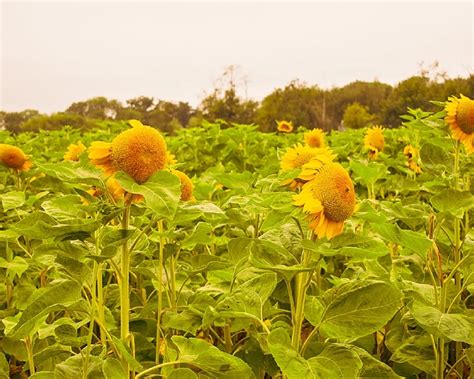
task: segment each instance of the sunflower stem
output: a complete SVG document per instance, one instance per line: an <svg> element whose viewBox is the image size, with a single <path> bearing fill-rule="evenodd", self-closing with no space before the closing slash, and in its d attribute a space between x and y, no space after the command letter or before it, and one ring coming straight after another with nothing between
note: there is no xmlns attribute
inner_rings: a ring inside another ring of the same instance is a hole
<svg viewBox="0 0 474 379"><path fill-rule="evenodd" d="M33 354L33 345L32 340L30 336L26 336L24 340L25 346L27 352L27 356L30 374L30 376L35 374L35 366Z"/></svg>
<svg viewBox="0 0 474 379"><path fill-rule="evenodd" d="M454 233L454 264L458 265L462 258L462 252L461 245L462 247L461 234L461 221L464 216L463 214L460 218L456 217L454 219L454 227L453 225ZM456 141L454 157L454 188L458 191L460 188L460 167L459 163L460 159L460 142ZM455 358L456 364L461 363L459 359L462 354L462 342L454 342L455 346ZM456 290L460 293L462 292L462 283L461 272L457 270L454 277L455 281Z"/></svg>
<svg viewBox="0 0 474 379"><path fill-rule="evenodd" d="M164 249L165 239L163 234L164 232L164 221L160 220L158 223L158 228L160 235L159 257L157 278L158 284L158 293L157 316L156 341L155 352L155 363L159 366L160 356L160 350L162 337L161 326L161 315L163 307L163 275L164 253Z"/></svg>
<svg viewBox="0 0 474 379"><path fill-rule="evenodd" d="M126 239L122 246L121 273L120 291L121 317L121 339L126 348L130 348L129 329L129 315L130 309L129 286L130 257L130 253L128 243L128 239ZM126 232L129 228L130 213L131 201L131 195L125 201L125 206L122 218L122 229ZM126 358L122 355L122 365L127 374L130 372L129 364Z"/></svg>
<svg viewBox="0 0 474 379"><path fill-rule="evenodd" d="M309 278L311 278L313 270L309 272L305 271L298 273L295 277L296 286L295 291L295 312L293 316L293 321L292 340L292 347L298 352L300 351L301 341L301 336L302 326L304 319L304 308L307 289L308 289L310 282ZM302 257L302 265L305 269L307 267L311 259L311 252L307 250L303 250Z"/></svg>

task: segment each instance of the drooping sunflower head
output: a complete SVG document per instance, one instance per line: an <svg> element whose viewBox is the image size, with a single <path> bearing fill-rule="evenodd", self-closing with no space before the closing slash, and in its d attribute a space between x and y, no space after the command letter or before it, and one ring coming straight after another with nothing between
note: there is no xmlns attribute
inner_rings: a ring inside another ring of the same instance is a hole
<svg viewBox="0 0 474 379"><path fill-rule="evenodd" d="M403 153L409 160L412 159L417 159L419 156L419 150L410 144L404 147Z"/></svg>
<svg viewBox="0 0 474 379"><path fill-rule="evenodd" d="M28 158L20 148L7 144L0 144L0 162L7 167L14 169L18 171L27 171L31 168L32 164L31 160Z"/></svg>
<svg viewBox="0 0 474 379"><path fill-rule="evenodd" d="M451 96L446 104L445 109L447 114L445 118L446 123L449 125L453 138L461 142L465 145L468 154L474 152L474 100L462 95L459 98Z"/></svg>
<svg viewBox="0 0 474 379"><path fill-rule="evenodd" d="M378 152L382 151L384 147L384 141L385 143L383 132L383 128L380 126L374 126L376 127L369 128L366 133L364 139L364 144L365 148L369 149L369 151L374 149Z"/></svg>
<svg viewBox="0 0 474 379"><path fill-rule="evenodd" d="M308 214L309 226L320 239L326 236L329 240L342 232L344 223L353 213L355 209L355 193L353 184L347 172L340 164L333 162L321 165L313 179L307 182L303 187L301 192L294 196L294 204L303 208L303 211Z"/></svg>
<svg viewBox="0 0 474 379"><path fill-rule="evenodd" d="M133 178L137 183L141 184L145 182L156 172L164 168L167 161L167 153L165 140L159 131L149 126L145 126L136 120L130 121L132 128L125 131L118 135L111 143L99 142L93 142L89 150L89 158L93 164L103 169L108 176L117 171L123 171Z"/></svg>
<svg viewBox="0 0 474 379"><path fill-rule="evenodd" d="M74 161L78 161L80 156L82 152L86 150L86 148L82 143L80 140L77 144L70 144L67 148L67 150L63 157L64 160Z"/></svg>
<svg viewBox="0 0 474 379"><path fill-rule="evenodd" d="M288 133L292 132L294 128L293 125L294 124L290 121L285 121L281 120L283 121L277 121L277 130L281 132Z"/></svg>
<svg viewBox="0 0 474 379"><path fill-rule="evenodd" d="M322 129L316 128L308 132L304 133L304 138L306 145L316 148L321 148L325 146L325 134Z"/></svg>
<svg viewBox="0 0 474 379"><path fill-rule="evenodd" d="M414 172L416 174L420 174L422 171L421 167L418 164L415 160L409 160L408 162L408 166L410 170Z"/></svg>
<svg viewBox="0 0 474 379"><path fill-rule="evenodd" d="M190 178L183 172L175 169L171 169L170 171L171 173L179 178L181 185L181 194L180 199L184 201L193 200L194 200L193 191L194 187L192 182Z"/></svg>

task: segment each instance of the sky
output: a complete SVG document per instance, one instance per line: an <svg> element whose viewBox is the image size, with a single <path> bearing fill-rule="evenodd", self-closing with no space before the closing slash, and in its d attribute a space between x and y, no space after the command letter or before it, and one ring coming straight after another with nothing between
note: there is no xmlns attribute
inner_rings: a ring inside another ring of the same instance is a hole
<svg viewBox="0 0 474 379"><path fill-rule="evenodd" d="M142 95L170 101L186 101L195 107L215 86L227 66L236 65L235 76L243 97L258 100L295 79L325 88L344 85L356 80L379 81L394 84L419 72L421 61L427 66L437 60L450 77L465 77L474 72L473 2L396 2L280 1L238 2L82 1L0 1L0 110L15 111L34 109L49 113L65 110L71 103L97 96L104 96L122 101Z"/></svg>

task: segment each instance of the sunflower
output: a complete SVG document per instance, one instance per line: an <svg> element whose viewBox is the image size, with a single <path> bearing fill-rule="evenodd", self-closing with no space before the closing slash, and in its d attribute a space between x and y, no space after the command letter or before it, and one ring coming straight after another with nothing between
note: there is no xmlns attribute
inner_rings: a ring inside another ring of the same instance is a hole
<svg viewBox="0 0 474 379"><path fill-rule="evenodd" d="M418 164L419 156L419 150L410 144L404 147L403 154L407 157L408 161L407 164L410 169L417 174L421 173L421 168Z"/></svg>
<svg viewBox="0 0 474 379"><path fill-rule="evenodd" d="M353 213L355 209L355 194L353 184L347 172L340 164L334 162L330 162L326 164L321 164L319 168L316 172L313 179L306 183L303 187L301 192L293 197L295 205L302 207L304 212L308 215L309 226L320 239L326 236L328 240L342 232L344 223Z"/></svg>
<svg viewBox="0 0 474 379"><path fill-rule="evenodd" d="M292 132L294 128L292 122L284 121L277 121L277 130L281 132L288 133Z"/></svg>
<svg viewBox="0 0 474 379"><path fill-rule="evenodd" d="M375 126L375 127L368 129L365 135L364 140L364 145L369 151L369 156L371 159L375 159L378 157L378 153L383 150L384 146L384 142L383 128L379 126Z"/></svg>
<svg viewBox="0 0 474 379"><path fill-rule="evenodd" d="M447 114L445 118L446 123L449 125L453 138L463 143L468 154L474 152L474 100L462 95L458 98L452 96L446 104L445 109Z"/></svg>
<svg viewBox="0 0 474 379"><path fill-rule="evenodd" d="M194 187L192 182L190 178L183 172L175 169L171 169L170 171L171 173L179 178L181 185L181 194L180 199L184 201L193 200L194 200L193 191Z"/></svg>
<svg viewBox="0 0 474 379"><path fill-rule="evenodd" d="M80 156L82 152L86 150L86 148L82 143L80 140L77 144L70 144L67 148L67 150L63 157L64 160L74 161L78 161Z"/></svg>
<svg viewBox="0 0 474 379"><path fill-rule="evenodd" d="M322 129L316 128L317 129L312 129L311 131L304 133L304 138L306 145L316 148L321 148L325 146L325 134Z"/></svg>
<svg viewBox="0 0 474 379"><path fill-rule="evenodd" d="M137 183L141 184L145 182L156 172L164 168L167 160L167 153L165 141L160 132L149 126L145 126L136 120L130 120L132 128L120 133L111 143L101 142L93 142L89 150L89 158L94 165L103 169L107 175L119 171L123 171L133 178Z"/></svg>
<svg viewBox="0 0 474 379"><path fill-rule="evenodd" d="M419 157L419 150L410 144L406 146L405 145L403 152L403 153L409 160L416 159Z"/></svg>
<svg viewBox="0 0 474 379"><path fill-rule="evenodd" d="M4 165L9 168L15 169L18 171L27 171L31 168L32 164L31 160L28 158L20 148L7 144L0 144L0 162Z"/></svg>
<svg viewBox="0 0 474 379"><path fill-rule="evenodd" d="M335 156L328 148L313 148L309 146L300 144L297 144L293 147L288 148L281 159L280 165L281 171L290 171L296 169L300 169L304 167L304 165L314 159L317 161L329 162L333 160ZM290 179L283 182L283 185L289 185L293 190L302 186L305 182L304 178L299 177L294 179Z"/></svg>
<svg viewBox="0 0 474 379"><path fill-rule="evenodd" d="M101 189L96 187L97 186L92 186L91 188L86 191L86 193L87 193L94 198L97 198L101 196L102 195L102 191ZM84 197L81 197L81 201L83 205L89 205L90 203L88 199Z"/></svg>

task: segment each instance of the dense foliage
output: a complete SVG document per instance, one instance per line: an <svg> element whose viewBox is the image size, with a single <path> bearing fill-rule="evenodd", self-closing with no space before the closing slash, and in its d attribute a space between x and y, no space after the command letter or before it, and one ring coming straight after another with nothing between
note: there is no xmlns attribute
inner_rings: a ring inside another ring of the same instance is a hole
<svg viewBox="0 0 474 379"><path fill-rule="evenodd" d="M88 146L96 140L109 141L129 127L126 122L102 121L98 127L85 131L68 126L59 130L15 134L0 130L0 142L20 146L33 162L33 168L23 174L0 166L0 378L30 376L39 379L115 378L163 376L169 378L337 378L386 378L469 377L474 361L474 243L469 223L474 203L471 180L474 164L462 145L451 138L441 113L414 111L405 116L402 128L384 130L384 147L372 161L364 144L365 129L333 131L325 140L354 180L358 205L356 213L346 222L344 233L330 240L312 238L305 216L292 202L293 191L281 185L287 174L280 172L280 160L286 148L303 142L304 127L289 133L261 133L256 126L215 122L178 130L165 140L178 162L177 167L193 177L195 202L179 201L179 182L171 175L161 171L140 186L123 174L117 179L129 191L143 195L144 201L132 204L129 215L123 202L110 201L101 171L90 164L85 151L77 162L62 160L68 144L80 141ZM130 255L130 338L121 338L120 329L122 320L120 291L124 245ZM295 287L302 274L310 272L300 335L294 336L296 306ZM404 150L409 143L419 151L420 174L413 172ZM143 100L129 105L137 112L149 112L154 103ZM369 103L349 96L342 102L364 104L373 115L380 112ZM95 197L87 190L99 188L103 195ZM275 101L264 101L261 107L272 107ZM377 93L393 90L377 85ZM310 262L301 260L305 251Z"/></svg>

